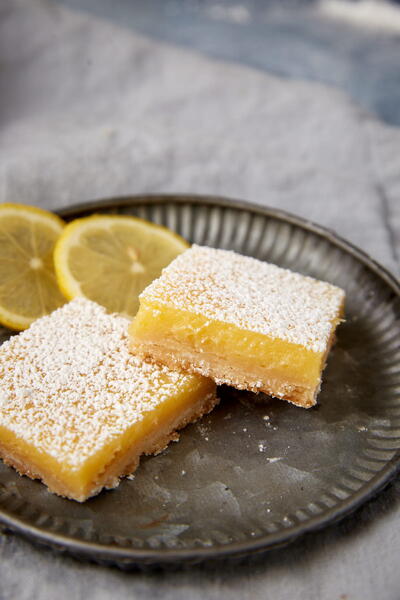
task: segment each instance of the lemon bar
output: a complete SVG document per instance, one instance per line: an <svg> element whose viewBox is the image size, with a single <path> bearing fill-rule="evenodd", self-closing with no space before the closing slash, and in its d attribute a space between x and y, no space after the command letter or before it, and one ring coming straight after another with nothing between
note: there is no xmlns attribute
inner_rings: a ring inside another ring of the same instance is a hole
<svg viewBox="0 0 400 600"><path fill-rule="evenodd" d="M210 380L198 375L183 374L164 367L144 363L129 352L127 330L129 321L121 316L107 314L103 308L86 299L77 299L33 323L29 329L5 342L0 349L0 455L4 462L14 467L22 474L41 479L52 492L82 502L104 488L116 487L121 476L132 473L138 465L140 455L158 453L176 436L176 430L211 410L216 403L215 384Z"/></svg>
<svg viewBox="0 0 400 600"><path fill-rule="evenodd" d="M197 246L193 246L172 262L153 283L141 293L139 311L130 326L130 347L132 352L160 364L213 378L217 382L256 392L261 391L303 407L309 407L315 404L321 381L321 375L333 340L336 327L343 315L345 294L340 288L234 252Z"/></svg>

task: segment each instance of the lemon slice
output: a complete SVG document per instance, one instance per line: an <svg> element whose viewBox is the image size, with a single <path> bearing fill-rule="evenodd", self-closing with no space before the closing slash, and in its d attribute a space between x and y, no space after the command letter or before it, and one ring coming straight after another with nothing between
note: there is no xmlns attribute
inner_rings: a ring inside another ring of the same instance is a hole
<svg viewBox="0 0 400 600"><path fill-rule="evenodd" d="M55 275L53 261L53 251L56 240L60 235L65 224L58 216L41 209L24 205L6 203L0 205L0 322L7 327L18 330L26 329L36 319L50 312L66 302L58 287Z"/></svg>
<svg viewBox="0 0 400 600"><path fill-rule="evenodd" d="M187 249L188 245L182 238L165 228L135 217L127 216L117 216L95 215L74 221L66 226L55 247L54 259L56 273L59 285L66 298L71 299L77 296L83 296L104 306L111 312L116 312L132 318L136 313L139 305L138 297L141 291L152 281L160 275L162 269L167 265L179 254Z"/></svg>

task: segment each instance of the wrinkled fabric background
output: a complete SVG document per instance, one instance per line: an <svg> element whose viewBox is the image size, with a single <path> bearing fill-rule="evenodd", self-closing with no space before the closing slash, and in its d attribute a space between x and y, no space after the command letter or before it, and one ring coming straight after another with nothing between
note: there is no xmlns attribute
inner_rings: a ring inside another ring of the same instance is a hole
<svg viewBox="0 0 400 600"><path fill-rule="evenodd" d="M117 195L152 192L190 192L226 195L288 210L329 227L356 244L396 274L399 270L400 244L400 129L384 124L352 102L340 91L315 83L280 79L251 69L214 60L137 35L130 30L48 0L0 0L0 201L23 202L54 209L78 202ZM400 548L400 483L396 483L346 521L240 567L207 567L173 573L127 574L58 556L11 535L0 535L0 599L117 598L189 600L222 598L255 599L399 600L400 590L398 559Z"/></svg>

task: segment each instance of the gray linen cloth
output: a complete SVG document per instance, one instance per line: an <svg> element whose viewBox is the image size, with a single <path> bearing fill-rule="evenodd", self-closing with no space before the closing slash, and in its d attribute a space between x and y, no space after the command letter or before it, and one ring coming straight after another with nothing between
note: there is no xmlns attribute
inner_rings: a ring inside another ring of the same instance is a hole
<svg viewBox="0 0 400 600"><path fill-rule="evenodd" d="M283 80L246 68L209 59L135 35L132 31L64 7L51 0L1 0L0 11L0 201L23 202L54 208L103 197L144 192L191 192L226 195L288 210L333 229L359 246L394 272L398 272L400 251L400 130L384 125L351 102L342 92L316 84ZM0 536L0 599L106 598L191 599L301 599L397 600L400 592L399 552L400 542L398 482L349 521L302 540L291 547L271 553L265 560L240 567L196 569L179 573L138 574L130 575L86 564L42 550L14 536Z"/></svg>

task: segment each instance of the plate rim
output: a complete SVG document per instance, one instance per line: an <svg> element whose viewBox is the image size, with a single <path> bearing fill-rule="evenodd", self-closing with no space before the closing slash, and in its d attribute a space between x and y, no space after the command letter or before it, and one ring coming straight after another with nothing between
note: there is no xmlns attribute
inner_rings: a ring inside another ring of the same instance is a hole
<svg viewBox="0 0 400 600"><path fill-rule="evenodd" d="M336 523L352 513L380 492L400 471L400 449L394 455L375 476L337 505L305 521L276 532L269 532L255 539L190 549L174 548L150 549L137 548L82 540L55 532L51 532L26 522L23 518L15 516L7 510L0 507L0 532L4 530L19 534L39 544L86 559L100 563L122 567L137 567L148 565L159 566L171 564L194 564L205 561L238 558L252 554L265 552L288 544L302 536ZM331 229L304 218L283 210L224 196L183 193L145 193L110 197L71 205L54 211L63 218L68 219L77 213L92 212L140 204L152 204L167 203L204 205L245 210L294 225L318 235L354 257L381 278L400 299L400 282L398 278L366 252L339 235Z"/></svg>

